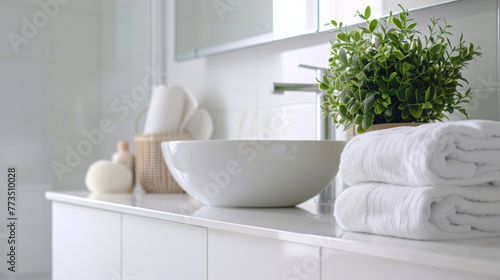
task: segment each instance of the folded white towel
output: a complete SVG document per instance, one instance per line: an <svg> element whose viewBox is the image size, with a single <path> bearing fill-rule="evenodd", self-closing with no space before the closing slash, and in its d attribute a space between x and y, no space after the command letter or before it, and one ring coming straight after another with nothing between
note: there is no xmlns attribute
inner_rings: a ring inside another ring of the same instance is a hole
<svg viewBox="0 0 500 280"><path fill-rule="evenodd" d="M336 201L334 212L337 221L345 230L406 238L425 240L438 240L481 237L496 236L500 235L500 188L491 185L469 186L464 187L458 186L421 187L398 186L380 183L369 183L351 187L343 191Z"/></svg>
<svg viewBox="0 0 500 280"><path fill-rule="evenodd" d="M354 137L346 146L342 154L339 172L342 178L347 184L352 185L369 182L381 182L405 185L473 185L495 181L500 182L500 122L480 120L468 120L462 121L427 124L416 127L401 127L370 132Z"/></svg>

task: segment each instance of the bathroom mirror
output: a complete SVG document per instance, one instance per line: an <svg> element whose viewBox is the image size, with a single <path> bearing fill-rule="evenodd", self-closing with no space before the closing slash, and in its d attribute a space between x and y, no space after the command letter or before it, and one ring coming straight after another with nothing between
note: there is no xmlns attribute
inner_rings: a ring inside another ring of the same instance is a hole
<svg viewBox="0 0 500 280"><path fill-rule="evenodd" d="M391 10L398 11L397 3L401 3L406 9L414 10L455 1L431 0L354 0L347 1L335 0L197 0L175 0L175 59L178 61L210 55L296 36L328 30L332 27L323 25L333 19L344 22L344 26L359 23L360 19L353 16L356 9L364 9L367 5L371 6L372 18L380 17L387 14Z"/></svg>
<svg viewBox="0 0 500 280"><path fill-rule="evenodd" d="M371 9L371 19L378 18L388 15L390 11L396 12L401 11L397 4L400 4L411 11L457 1L457 0L450 1L438 0L352 0L348 1L334 0L319 0L319 31L331 30L333 26L324 24L334 19L338 22L343 22L344 25L350 25L357 24L364 21L358 17L354 17L356 10L364 11L365 7L369 5Z"/></svg>
<svg viewBox="0 0 500 280"><path fill-rule="evenodd" d="M175 7L175 33L176 60L180 60L213 54L259 44L302 34L317 32L317 0L254 0L250 1L240 0L175 0Z"/></svg>

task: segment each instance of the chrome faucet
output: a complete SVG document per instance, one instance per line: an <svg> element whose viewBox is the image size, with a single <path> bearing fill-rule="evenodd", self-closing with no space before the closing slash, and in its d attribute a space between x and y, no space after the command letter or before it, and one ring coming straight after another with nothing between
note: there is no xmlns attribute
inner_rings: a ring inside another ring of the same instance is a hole
<svg viewBox="0 0 500 280"><path fill-rule="evenodd" d="M282 94L286 91L291 91L316 92L316 140L335 140L335 131L332 126L332 120L330 116L324 116L322 109L322 105L326 100L325 93L319 90L317 84L282 83L272 82L271 85L271 92L275 94ZM335 180L331 180L333 181L320 192L317 201L319 203L333 204L335 200ZM298 67L316 70L316 78L321 81L327 72L327 68L299 64Z"/></svg>

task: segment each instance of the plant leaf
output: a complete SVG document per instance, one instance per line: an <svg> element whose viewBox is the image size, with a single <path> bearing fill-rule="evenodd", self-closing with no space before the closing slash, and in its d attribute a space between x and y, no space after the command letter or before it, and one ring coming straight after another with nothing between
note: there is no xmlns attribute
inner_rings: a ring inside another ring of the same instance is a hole
<svg viewBox="0 0 500 280"><path fill-rule="evenodd" d="M344 49L342 48L340 48L338 55L340 60L342 63L346 64L348 63L346 53Z"/></svg>
<svg viewBox="0 0 500 280"><path fill-rule="evenodd" d="M350 122L349 124L344 126L344 130L342 131L346 131L352 128L355 124L354 122Z"/></svg>
<svg viewBox="0 0 500 280"><path fill-rule="evenodd" d="M339 105L338 109L339 113L342 118L346 118L347 114L347 109L345 105L341 104L342 105Z"/></svg>
<svg viewBox="0 0 500 280"><path fill-rule="evenodd" d="M392 113L394 106L395 108L396 103L394 103L390 105L385 111L385 115L389 117L392 117Z"/></svg>
<svg viewBox="0 0 500 280"><path fill-rule="evenodd" d="M406 98L405 91L401 89L402 90L398 90L397 93L398 100L402 102L406 102Z"/></svg>
<svg viewBox="0 0 500 280"><path fill-rule="evenodd" d="M337 38L342 41L347 42L347 35L345 33L339 32L341 33L337 33L336 38Z"/></svg>
<svg viewBox="0 0 500 280"><path fill-rule="evenodd" d="M353 35L354 39L355 42L359 41L361 39L361 35L360 32L355 31Z"/></svg>
<svg viewBox="0 0 500 280"><path fill-rule="evenodd" d="M404 55L401 51L397 50L394 50L393 53L396 57L400 60L404 59Z"/></svg>
<svg viewBox="0 0 500 280"><path fill-rule="evenodd" d="M405 93L406 101L410 103L412 99L412 95L413 96L410 88L406 88Z"/></svg>
<svg viewBox="0 0 500 280"><path fill-rule="evenodd" d="M377 107L376 105L374 112L375 110L375 114L377 114L377 115L383 112L386 108L381 104L377 104Z"/></svg>
<svg viewBox="0 0 500 280"><path fill-rule="evenodd" d="M401 22L398 18L394 17L392 19L394 25L400 29L402 30L403 28L403 26Z"/></svg>
<svg viewBox="0 0 500 280"><path fill-rule="evenodd" d="M362 123L362 127L364 131L368 130L373 124L374 115L370 113L368 113L368 114L364 116Z"/></svg>
<svg viewBox="0 0 500 280"><path fill-rule="evenodd" d="M361 125L358 125L356 130L358 134L362 134L366 131L363 130Z"/></svg>
<svg viewBox="0 0 500 280"><path fill-rule="evenodd" d="M423 110L421 109L423 108L418 105L410 105L409 108L411 115L416 118L420 118L422 114Z"/></svg>
<svg viewBox="0 0 500 280"><path fill-rule="evenodd" d="M415 23L417 22L413 23L407 26L407 29L413 29L416 25L417 27L417 23Z"/></svg>
<svg viewBox="0 0 500 280"><path fill-rule="evenodd" d="M442 48L442 45L440 44L436 44L432 46L429 51L434 54L436 54L440 52Z"/></svg>
<svg viewBox="0 0 500 280"><path fill-rule="evenodd" d="M401 112L401 116L403 120L409 119L407 118L410 116L410 112L408 107L405 107Z"/></svg>
<svg viewBox="0 0 500 280"><path fill-rule="evenodd" d="M329 81L328 77L325 73L322 78L323 78L323 83L328 84L329 82Z"/></svg>
<svg viewBox="0 0 500 280"><path fill-rule="evenodd" d="M364 116L365 115L360 115L362 114L358 115L357 115L354 121L357 125L362 125L363 120Z"/></svg>
<svg viewBox="0 0 500 280"><path fill-rule="evenodd" d="M335 68L336 73L337 72L340 72L344 70L348 67L348 64L345 64L341 66L337 68Z"/></svg>
<svg viewBox="0 0 500 280"><path fill-rule="evenodd" d="M355 103L350 109L349 112L353 115L357 113L360 108L361 110L362 104L358 102L359 103Z"/></svg>
<svg viewBox="0 0 500 280"><path fill-rule="evenodd" d="M397 74L397 72L392 72L389 77L388 82L389 82L395 78Z"/></svg>
<svg viewBox="0 0 500 280"><path fill-rule="evenodd" d="M387 34L392 41L398 41L399 39L397 35L392 32L391 32L387 33Z"/></svg>
<svg viewBox="0 0 500 280"><path fill-rule="evenodd" d="M407 42L405 42L403 46L403 50L406 52L409 52L410 46L411 45Z"/></svg>
<svg viewBox="0 0 500 280"><path fill-rule="evenodd" d="M370 33L373 33L378 26L378 20L376 19L374 19L370 21L369 25L369 29Z"/></svg>
<svg viewBox="0 0 500 280"><path fill-rule="evenodd" d="M428 87L425 94L425 102L428 102L430 98L431 92L431 87Z"/></svg>
<svg viewBox="0 0 500 280"><path fill-rule="evenodd" d="M389 97L390 96L389 92L385 89L381 89L382 94L382 98L385 99ZM392 77L392 74L391 75Z"/></svg>
<svg viewBox="0 0 500 280"><path fill-rule="evenodd" d="M376 101L375 98L376 96L374 92L369 92L366 97L362 102L364 107L364 112L365 114L371 111Z"/></svg>
<svg viewBox="0 0 500 280"><path fill-rule="evenodd" d="M368 6L365 8L364 15L365 19L368 20L371 15L371 10L370 6Z"/></svg>
<svg viewBox="0 0 500 280"><path fill-rule="evenodd" d="M419 36L417 39L417 47L419 52L419 54L422 49L422 42Z"/></svg>
<svg viewBox="0 0 500 280"><path fill-rule="evenodd" d="M404 13L404 9L399 3L399 5L403 12L400 13L399 16L401 20L402 21L406 20L406 16L407 16L405 12Z"/></svg>
<svg viewBox="0 0 500 280"><path fill-rule="evenodd" d="M335 88L336 90L340 90L341 82L340 78L339 77L335 79Z"/></svg>
<svg viewBox="0 0 500 280"><path fill-rule="evenodd" d="M339 96L339 100L342 102L344 102L344 98L345 98L348 92L349 91L347 87L344 87L340 93Z"/></svg>

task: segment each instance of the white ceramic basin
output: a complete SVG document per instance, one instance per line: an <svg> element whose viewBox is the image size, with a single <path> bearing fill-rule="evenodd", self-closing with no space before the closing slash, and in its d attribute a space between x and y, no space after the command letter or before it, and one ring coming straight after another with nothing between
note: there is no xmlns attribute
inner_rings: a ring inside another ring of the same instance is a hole
<svg viewBox="0 0 500 280"><path fill-rule="evenodd" d="M211 206L238 207L282 207L293 206L305 201L314 196L327 186L337 173L341 154L346 142L340 141L248 140L204 140L200 141L168 141L162 143L163 154L169 170L182 188L189 194L202 203Z"/></svg>

